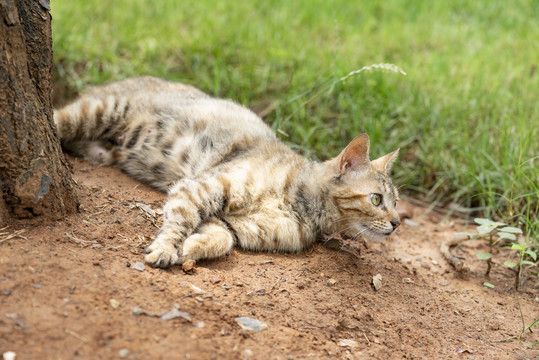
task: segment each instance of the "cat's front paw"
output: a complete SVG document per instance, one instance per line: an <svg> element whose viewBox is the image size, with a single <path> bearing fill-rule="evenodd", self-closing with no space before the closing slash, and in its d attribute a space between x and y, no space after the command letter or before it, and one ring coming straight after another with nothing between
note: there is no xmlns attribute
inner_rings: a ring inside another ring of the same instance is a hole
<svg viewBox="0 0 539 360"><path fill-rule="evenodd" d="M148 263L153 267L162 268L167 268L175 264L181 264L183 259L180 256L179 251L175 245L169 242L160 239L156 239L152 244L146 247L144 251L146 255L144 260Z"/></svg>

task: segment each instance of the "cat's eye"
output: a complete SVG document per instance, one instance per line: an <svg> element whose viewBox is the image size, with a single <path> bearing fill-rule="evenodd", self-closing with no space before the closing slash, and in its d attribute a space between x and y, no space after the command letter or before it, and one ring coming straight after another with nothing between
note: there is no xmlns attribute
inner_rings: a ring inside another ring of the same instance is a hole
<svg viewBox="0 0 539 360"><path fill-rule="evenodd" d="M378 206L381 204L382 200L382 196L379 194L371 194L371 201L373 205Z"/></svg>

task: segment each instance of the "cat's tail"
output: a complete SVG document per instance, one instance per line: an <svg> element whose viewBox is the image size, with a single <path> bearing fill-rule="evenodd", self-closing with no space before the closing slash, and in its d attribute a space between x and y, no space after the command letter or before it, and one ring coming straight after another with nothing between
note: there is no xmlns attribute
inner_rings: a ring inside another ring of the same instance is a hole
<svg viewBox="0 0 539 360"><path fill-rule="evenodd" d="M128 99L115 96L96 97L84 95L74 102L54 112L54 120L58 135L64 148L75 155L85 157L91 160L95 157L97 162L106 164L111 148L122 143L126 120L130 107Z"/></svg>
<svg viewBox="0 0 539 360"><path fill-rule="evenodd" d="M130 106L128 99L113 96L99 97L92 97L84 96L74 102L58 110L54 110L54 121L57 128L58 134L63 143L90 140L99 140L115 142L117 137L121 135Z"/></svg>

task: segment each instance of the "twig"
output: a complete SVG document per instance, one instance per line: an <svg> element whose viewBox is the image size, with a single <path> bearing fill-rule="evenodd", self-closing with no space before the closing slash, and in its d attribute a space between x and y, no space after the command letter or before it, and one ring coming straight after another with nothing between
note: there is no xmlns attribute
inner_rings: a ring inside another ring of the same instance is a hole
<svg viewBox="0 0 539 360"><path fill-rule="evenodd" d="M86 343L88 342L88 340L74 332L74 331L68 329L64 329L64 330L67 334L71 335L80 340Z"/></svg>
<svg viewBox="0 0 539 360"><path fill-rule="evenodd" d="M443 242L440 247L440 251L445 258L457 271L461 271L463 267L464 263L458 258L454 256L450 253L450 248L458 245L465 241L472 239L469 235L465 235L461 234L462 235L457 235Z"/></svg>
<svg viewBox="0 0 539 360"><path fill-rule="evenodd" d="M78 238L73 235L66 232L65 233L65 234L69 239L78 244L86 245L97 244L97 241L93 240L85 240Z"/></svg>
<svg viewBox="0 0 539 360"><path fill-rule="evenodd" d="M27 240L29 239L21 234L27 230L25 229L20 229L10 234L6 233L0 233L0 237L1 235L2 237L0 240L0 244L6 241L17 237L20 238ZM3 230L7 228L8 227L5 227L1 229L0 230Z"/></svg>

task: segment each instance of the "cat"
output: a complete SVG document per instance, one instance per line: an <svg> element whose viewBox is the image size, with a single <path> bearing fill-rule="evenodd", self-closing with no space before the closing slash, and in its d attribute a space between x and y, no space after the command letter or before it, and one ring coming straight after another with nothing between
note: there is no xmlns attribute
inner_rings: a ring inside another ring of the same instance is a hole
<svg viewBox="0 0 539 360"><path fill-rule="evenodd" d="M229 100L216 99L191 86L147 76L128 79L88 89L74 102L54 112L54 119L63 147L68 151L93 163L118 167L131 176L169 194L163 212L163 224L154 241L145 248L145 261L154 267L166 268L186 261L221 257L237 245L247 250L297 252L312 245L322 233L336 233L355 238L382 239L392 234L401 222L395 208L399 193L389 177L390 170L398 155L398 149L373 161L369 160L369 136L361 133L337 156L325 162L312 161L298 154L280 141L262 119L248 109Z"/></svg>

